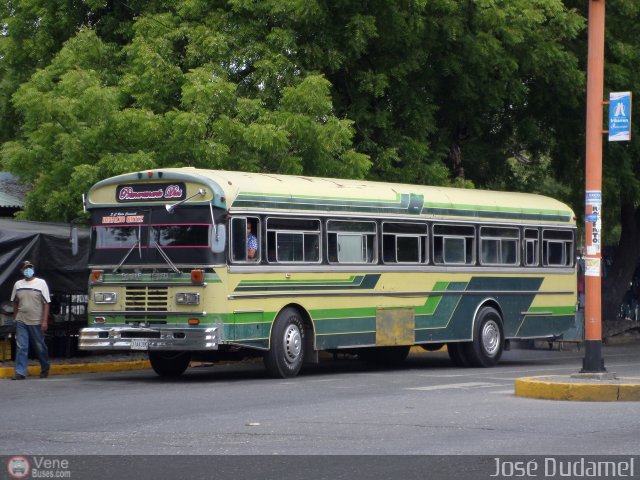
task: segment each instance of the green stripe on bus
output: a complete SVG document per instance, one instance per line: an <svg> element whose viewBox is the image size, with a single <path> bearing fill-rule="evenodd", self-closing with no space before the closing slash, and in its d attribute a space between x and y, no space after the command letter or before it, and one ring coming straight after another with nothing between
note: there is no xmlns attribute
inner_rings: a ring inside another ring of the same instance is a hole
<svg viewBox="0 0 640 480"><path fill-rule="evenodd" d="M530 307L526 313L534 314L540 312L550 312L550 315L574 315L576 312L576 308L575 304L570 306L550 306Z"/></svg>
<svg viewBox="0 0 640 480"><path fill-rule="evenodd" d="M368 274L349 277L349 279L340 281L333 280L322 283L316 283L315 281L301 280L289 283L280 281L241 281L235 289L234 292L263 291L305 291L314 290L318 291L333 290L372 289L376 287L381 274Z"/></svg>

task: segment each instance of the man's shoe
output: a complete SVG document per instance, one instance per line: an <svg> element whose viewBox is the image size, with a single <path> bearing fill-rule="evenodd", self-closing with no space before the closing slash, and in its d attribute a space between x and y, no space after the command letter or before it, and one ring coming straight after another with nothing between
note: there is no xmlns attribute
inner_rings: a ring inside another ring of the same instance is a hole
<svg viewBox="0 0 640 480"><path fill-rule="evenodd" d="M40 378L48 378L49 374L49 369L41 371L40 376Z"/></svg>
<svg viewBox="0 0 640 480"><path fill-rule="evenodd" d="M12 380L24 380L27 378L23 375L19 374L15 374L12 378Z"/></svg>

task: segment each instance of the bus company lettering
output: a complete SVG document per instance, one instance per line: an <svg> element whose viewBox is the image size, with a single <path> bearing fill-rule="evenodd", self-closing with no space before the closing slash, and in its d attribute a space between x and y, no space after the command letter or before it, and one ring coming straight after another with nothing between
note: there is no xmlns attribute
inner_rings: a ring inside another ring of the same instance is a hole
<svg viewBox="0 0 640 480"><path fill-rule="evenodd" d="M183 189L179 185L171 184L165 188L161 188L154 190L135 191L133 187L129 186L122 187L118 195L118 200L121 201L149 200L170 199L179 199L183 197L184 193Z"/></svg>
<svg viewBox="0 0 640 480"><path fill-rule="evenodd" d="M131 224L144 223L144 215L120 215L118 216L108 216L102 217L102 224Z"/></svg>

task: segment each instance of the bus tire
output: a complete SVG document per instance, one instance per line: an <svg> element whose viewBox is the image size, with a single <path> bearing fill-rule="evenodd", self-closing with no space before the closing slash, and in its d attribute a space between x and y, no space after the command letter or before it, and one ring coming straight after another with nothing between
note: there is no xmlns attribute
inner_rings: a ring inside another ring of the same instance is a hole
<svg viewBox="0 0 640 480"><path fill-rule="evenodd" d="M270 375L275 378L291 378L296 376L299 372L304 362L305 350L305 331L303 323L298 311L293 308L286 308L278 314L274 323L272 330L270 349L264 356L264 363L267 370Z"/></svg>
<svg viewBox="0 0 640 480"><path fill-rule="evenodd" d="M449 357L456 367L469 367L470 365L469 359L467 357L465 345L467 342L452 342L447 344L447 350Z"/></svg>
<svg viewBox="0 0 640 480"><path fill-rule="evenodd" d="M481 367L493 367L498 363L501 357L504 347L505 340L501 316L498 311L491 307L482 307L477 315L474 330L473 341L466 344L465 351L468 359L472 366Z"/></svg>
<svg viewBox="0 0 640 480"><path fill-rule="evenodd" d="M149 351L148 354L151 365L156 374L162 377L178 377L186 370L189 365L191 358L190 352L184 351Z"/></svg>

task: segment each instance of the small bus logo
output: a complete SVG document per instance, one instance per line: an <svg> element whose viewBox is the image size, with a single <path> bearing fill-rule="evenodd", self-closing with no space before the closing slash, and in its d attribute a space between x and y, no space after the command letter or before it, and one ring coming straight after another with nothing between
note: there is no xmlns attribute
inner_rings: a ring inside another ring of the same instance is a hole
<svg viewBox="0 0 640 480"><path fill-rule="evenodd" d="M7 466L7 470L11 478L20 479L26 478L30 471L30 466L29 462L25 457L19 456L9 458Z"/></svg>

